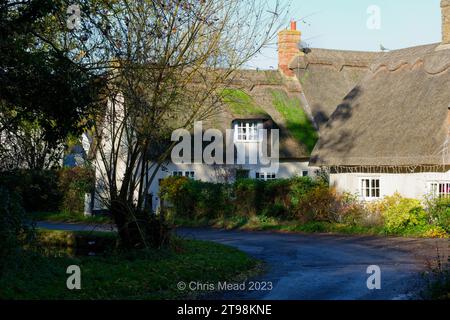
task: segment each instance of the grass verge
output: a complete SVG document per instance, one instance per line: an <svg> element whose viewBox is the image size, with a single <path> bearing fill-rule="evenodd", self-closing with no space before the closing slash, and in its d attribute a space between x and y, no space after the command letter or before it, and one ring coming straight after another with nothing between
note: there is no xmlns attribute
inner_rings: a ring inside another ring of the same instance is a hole
<svg viewBox="0 0 450 320"><path fill-rule="evenodd" d="M255 274L260 266L258 261L236 249L222 245L208 242L179 239L175 239L173 248L162 250L150 250L100 256L84 256L72 257L67 255L59 256L48 256L32 252L27 252L23 255L21 263L14 269L9 269L0 279L0 299L95 299L105 300L126 299L136 300L153 299L170 299L193 298L201 292L178 291L177 284L181 281L187 283L194 281L202 283L212 283L220 281L231 281ZM67 274L66 270L69 265L78 265L81 269L81 290L70 291L66 287ZM79 233L67 232L40 231L39 237L54 238L59 245L71 245L70 241L64 240L73 237L82 237ZM109 238L113 235L101 233L95 236Z"/></svg>
<svg viewBox="0 0 450 320"><path fill-rule="evenodd" d="M210 227L230 230L265 231L308 233L323 233L332 234L355 235L386 236L419 237L417 238L449 238L450 235L434 232L433 226L424 226L404 229L403 231L396 233L388 233L383 226L367 226L353 225L342 223L316 222L302 223L295 221L287 221L274 218L259 216L248 217L234 216L211 220L203 219L198 220L178 218L174 219L174 224L179 227Z"/></svg>
<svg viewBox="0 0 450 320"><path fill-rule="evenodd" d="M111 219L107 216L86 216L82 214L78 213L58 212L32 212L31 217L36 221L47 221L54 222L77 223L88 223L107 224L112 223Z"/></svg>

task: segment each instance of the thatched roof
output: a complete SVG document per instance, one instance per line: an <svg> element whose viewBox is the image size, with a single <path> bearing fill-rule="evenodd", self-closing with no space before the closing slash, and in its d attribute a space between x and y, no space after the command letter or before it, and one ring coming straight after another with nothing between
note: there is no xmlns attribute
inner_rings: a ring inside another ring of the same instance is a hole
<svg viewBox="0 0 450 320"><path fill-rule="evenodd" d="M233 122L239 120L258 120L262 121L266 129L280 129L280 160L308 161L312 150L317 140L317 132L312 123L312 117L303 108L299 91L292 91L292 84L286 81L278 71L240 70L233 76L233 80L224 92L222 103L212 110L210 114L202 115L202 119L193 119L197 121L203 121L203 130L212 129L217 129L223 132L233 128ZM170 132L164 132L160 134L165 137L156 141L150 148L149 154L150 158L159 156L161 152L170 142ZM94 139L89 152L89 159L95 157L99 143L98 139ZM180 108L180 117L167 120L173 123L172 127L177 128L179 124L184 123L182 113L184 109ZM199 84L199 90L203 90L203 84ZM109 107L105 99L105 110ZM193 85L197 84L193 80Z"/></svg>
<svg viewBox="0 0 450 320"><path fill-rule="evenodd" d="M450 105L450 49L439 50L439 44L434 44L381 53L371 64L368 71L361 81L352 88L333 113L321 132L319 141L312 154L311 165L326 166L395 166L440 165L450 163L447 153L449 130L448 114ZM323 87L319 88L326 101L331 101Z"/></svg>
<svg viewBox="0 0 450 320"><path fill-rule="evenodd" d="M299 80L316 123L319 128L326 123L336 107L344 97L361 79L366 73L372 61L377 57L378 53L320 49L310 49L308 53L294 58L289 67L294 70Z"/></svg>
<svg viewBox="0 0 450 320"><path fill-rule="evenodd" d="M231 129L233 121L240 120L262 120L266 129L274 128L280 130L280 159L288 160L309 159L312 150L317 140L317 133L308 114L303 108L299 93L290 91L287 84L278 71L264 71L242 70L236 77L229 89L225 90L224 103L220 111L213 115L207 122L207 127L222 130Z"/></svg>

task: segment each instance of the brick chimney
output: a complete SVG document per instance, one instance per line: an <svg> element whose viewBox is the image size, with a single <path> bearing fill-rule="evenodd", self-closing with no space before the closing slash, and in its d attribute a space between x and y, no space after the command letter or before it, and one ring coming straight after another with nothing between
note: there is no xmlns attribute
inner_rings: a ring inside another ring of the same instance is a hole
<svg viewBox="0 0 450 320"><path fill-rule="evenodd" d="M288 77L294 77L295 75L293 71L289 69L289 64L294 57L300 53L299 46L298 48L301 38L301 32L297 30L297 25L295 21L291 21L290 26L290 30L283 30L279 32L278 37L278 68L282 74Z"/></svg>
<svg viewBox="0 0 450 320"><path fill-rule="evenodd" d="M441 0L442 21L442 45L446 45L450 44L450 0Z"/></svg>

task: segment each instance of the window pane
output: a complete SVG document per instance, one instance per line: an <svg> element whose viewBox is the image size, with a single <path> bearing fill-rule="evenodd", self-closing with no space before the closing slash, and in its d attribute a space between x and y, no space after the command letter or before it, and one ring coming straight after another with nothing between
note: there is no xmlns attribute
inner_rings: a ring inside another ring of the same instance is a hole
<svg viewBox="0 0 450 320"><path fill-rule="evenodd" d="M370 197L370 180L366 179L365 182L365 187L366 197Z"/></svg>

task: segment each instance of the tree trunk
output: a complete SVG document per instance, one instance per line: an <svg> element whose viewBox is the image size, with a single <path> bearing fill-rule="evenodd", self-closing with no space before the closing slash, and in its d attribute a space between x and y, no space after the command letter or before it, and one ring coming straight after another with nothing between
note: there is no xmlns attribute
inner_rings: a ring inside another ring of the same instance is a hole
<svg viewBox="0 0 450 320"><path fill-rule="evenodd" d="M130 207L124 202L114 201L111 207L111 213L114 219L122 245L127 250L149 248L160 248L168 243L170 239L170 229L167 225L162 217L157 217L144 210L140 210Z"/></svg>

